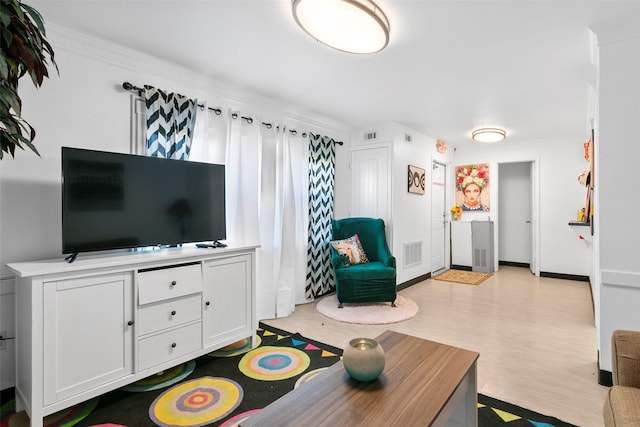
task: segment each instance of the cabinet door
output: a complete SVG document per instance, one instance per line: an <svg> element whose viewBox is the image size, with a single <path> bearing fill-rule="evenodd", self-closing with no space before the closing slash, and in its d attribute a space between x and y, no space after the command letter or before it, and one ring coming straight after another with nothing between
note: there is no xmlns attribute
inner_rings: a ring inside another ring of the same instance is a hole
<svg viewBox="0 0 640 427"><path fill-rule="evenodd" d="M208 261L204 265L204 309L203 314L204 326L204 346L207 347L222 343L228 343L250 336L255 332L252 324L253 312L252 297L252 255L242 255Z"/></svg>
<svg viewBox="0 0 640 427"><path fill-rule="evenodd" d="M44 283L44 353L44 405L50 404L62 399L81 393L132 373L133 361L132 349L133 337L132 327L127 323L133 320L132 305L132 285L131 274L121 273L112 275L97 276Z"/></svg>

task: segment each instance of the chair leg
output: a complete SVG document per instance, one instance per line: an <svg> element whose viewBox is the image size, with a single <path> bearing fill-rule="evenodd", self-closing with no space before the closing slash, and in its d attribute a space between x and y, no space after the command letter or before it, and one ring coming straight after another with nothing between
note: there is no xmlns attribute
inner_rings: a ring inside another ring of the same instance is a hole
<svg viewBox="0 0 640 427"><path fill-rule="evenodd" d="M392 302L391 305L392 307L396 307L396 306L395 302Z"/></svg>
<svg viewBox="0 0 640 427"><path fill-rule="evenodd" d="M341 308L339 309L343 308L343 304L341 303L340 302L338 308Z"/></svg>

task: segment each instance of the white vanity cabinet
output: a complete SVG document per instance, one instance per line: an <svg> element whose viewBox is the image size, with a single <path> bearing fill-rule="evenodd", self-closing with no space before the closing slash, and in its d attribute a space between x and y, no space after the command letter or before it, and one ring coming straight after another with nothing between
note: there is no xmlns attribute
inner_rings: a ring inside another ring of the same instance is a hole
<svg viewBox="0 0 640 427"><path fill-rule="evenodd" d="M155 251L122 253L103 255L82 255L70 264L61 259L7 264L16 276L16 410L27 410L32 426L43 426L43 417L211 352L240 339L251 337L254 344L257 325L255 310L255 245L230 245L226 248L209 249L189 248L172 248Z"/></svg>

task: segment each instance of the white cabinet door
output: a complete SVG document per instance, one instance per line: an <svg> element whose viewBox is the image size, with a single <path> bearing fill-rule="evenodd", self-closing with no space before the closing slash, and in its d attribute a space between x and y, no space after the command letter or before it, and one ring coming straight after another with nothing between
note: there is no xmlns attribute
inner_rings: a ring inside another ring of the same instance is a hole
<svg viewBox="0 0 640 427"><path fill-rule="evenodd" d="M73 396L132 373L133 361L132 347L133 339L132 326L128 323L133 321L131 272L117 274L48 282L44 282L44 323L43 327L44 349L44 404L47 405L68 397Z"/></svg>
<svg viewBox="0 0 640 427"><path fill-rule="evenodd" d="M252 255L242 255L206 261L203 268L204 286L204 308L203 312L204 346L207 347L222 343L229 343L253 335L255 331L252 319Z"/></svg>

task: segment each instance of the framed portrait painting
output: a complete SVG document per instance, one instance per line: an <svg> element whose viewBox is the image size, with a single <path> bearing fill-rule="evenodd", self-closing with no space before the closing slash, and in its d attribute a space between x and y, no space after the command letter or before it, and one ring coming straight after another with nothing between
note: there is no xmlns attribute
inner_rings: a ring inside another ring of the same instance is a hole
<svg viewBox="0 0 640 427"><path fill-rule="evenodd" d="M490 177L489 163L480 163L476 164L460 165L455 168L456 205L461 207L462 211L490 212L490 193L489 189Z"/></svg>

